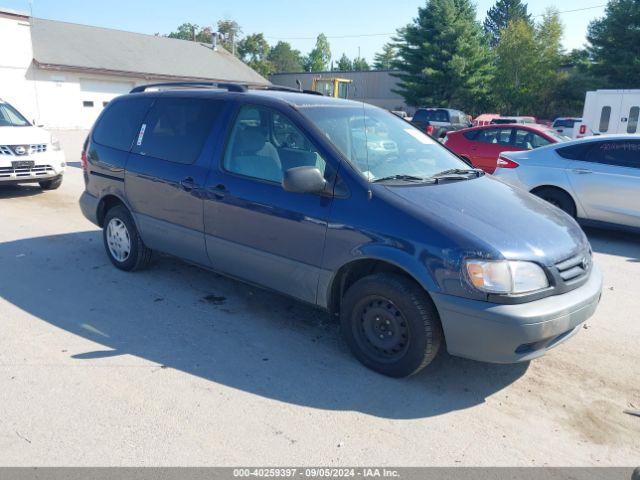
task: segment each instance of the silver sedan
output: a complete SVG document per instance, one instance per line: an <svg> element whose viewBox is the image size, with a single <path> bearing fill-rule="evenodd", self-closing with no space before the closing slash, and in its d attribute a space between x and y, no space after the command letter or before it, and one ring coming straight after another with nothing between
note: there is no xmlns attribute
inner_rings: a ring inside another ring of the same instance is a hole
<svg viewBox="0 0 640 480"><path fill-rule="evenodd" d="M640 230L640 136L622 135L590 137L574 141L550 145L536 150L516 152L505 152L500 155L494 175L507 183L524 189L548 201L584 223L605 226L620 226Z"/></svg>

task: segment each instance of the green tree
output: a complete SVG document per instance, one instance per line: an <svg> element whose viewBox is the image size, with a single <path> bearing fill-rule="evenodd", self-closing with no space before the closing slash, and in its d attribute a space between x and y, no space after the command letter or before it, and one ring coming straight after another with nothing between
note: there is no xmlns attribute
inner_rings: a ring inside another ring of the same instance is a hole
<svg viewBox="0 0 640 480"><path fill-rule="evenodd" d="M303 71L302 62L302 58L300 51L293 49L291 45L288 42L280 41L273 47L272 47L268 55L268 59L273 66L274 73L289 72L299 72Z"/></svg>
<svg viewBox="0 0 640 480"><path fill-rule="evenodd" d="M353 64L353 70L356 71L369 71L370 67L368 63L365 58L360 57L358 57L354 59Z"/></svg>
<svg viewBox="0 0 640 480"><path fill-rule="evenodd" d="M522 20L532 25L532 21L526 4L523 4L521 0L497 0L496 4L488 10L486 18L484 22L484 29L488 36L491 47L495 47L500 41L501 32L513 21L518 20Z"/></svg>
<svg viewBox="0 0 640 480"><path fill-rule="evenodd" d="M303 64L305 71L316 72L327 71L329 68L329 63L331 59L331 55L330 46L326 36L322 33L318 35L314 49L309 54L304 60Z"/></svg>
<svg viewBox="0 0 640 480"><path fill-rule="evenodd" d="M589 51L594 63L593 68L594 74L606 79L609 86L616 88L636 88L638 84L638 77L640 73L640 0L610 0L606 8L604 17L594 21L589 25L587 38L590 44Z"/></svg>
<svg viewBox="0 0 640 480"><path fill-rule="evenodd" d="M563 29L557 10L550 9L545 14L541 22L535 26L522 19L513 21L502 32L501 39L495 49L496 57L496 73L493 87L498 108L505 114L525 114L548 118L562 111L562 105L566 105L562 95L558 93L561 89L565 94L568 87L569 72L561 68L566 60L561 44Z"/></svg>
<svg viewBox="0 0 640 480"><path fill-rule="evenodd" d="M337 70L342 71L349 71L353 70L353 64L351 60L347 57L345 53L344 52L338 61L337 66Z"/></svg>
<svg viewBox="0 0 640 480"><path fill-rule="evenodd" d="M236 47L241 37L242 31L239 25L236 21L228 19L217 21L217 32L219 36L219 42L223 47L225 49L236 56L238 52Z"/></svg>
<svg viewBox="0 0 640 480"><path fill-rule="evenodd" d="M208 43L212 40L212 27L200 27L196 24L188 23L184 23L178 27L176 31L170 33L167 37L171 38Z"/></svg>
<svg viewBox="0 0 640 480"><path fill-rule="evenodd" d="M239 56L244 62L263 76L269 76L274 70L274 66L268 59L270 51L270 47L262 33L255 33L243 38L238 44L237 50Z"/></svg>
<svg viewBox="0 0 640 480"><path fill-rule="evenodd" d="M497 106L501 113L508 114L532 113L528 110L536 103L536 77L537 49L534 27L524 20L520 19L511 22L501 33L500 41L496 47L496 68L493 89Z"/></svg>
<svg viewBox="0 0 640 480"><path fill-rule="evenodd" d="M399 87L396 91L412 106L433 105L464 107L472 113L486 108L492 71L491 53L485 40L481 25L476 20L476 8L470 0L428 0L424 8L419 8L418 15L411 24L400 30L394 40L398 47L398 58L392 63L393 67L401 71L393 75L399 78Z"/></svg>
<svg viewBox="0 0 640 480"><path fill-rule="evenodd" d="M377 70L388 70L392 69L393 62L397 59L397 50L396 46L392 43L386 43L383 47L381 52L376 53L374 57L374 61L373 68Z"/></svg>

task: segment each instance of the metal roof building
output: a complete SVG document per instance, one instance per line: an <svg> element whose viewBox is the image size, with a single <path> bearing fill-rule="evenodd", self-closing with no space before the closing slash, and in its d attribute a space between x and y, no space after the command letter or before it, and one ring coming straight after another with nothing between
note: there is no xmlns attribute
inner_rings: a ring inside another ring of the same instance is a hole
<svg viewBox="0 0 640 480"><path fill-rule="evenodd" d="M135 85L166 80L202 80L235 81L252 85L269 84L267 80L220 46L163 37L30 17L25 14L9 10L0 10L0 45L12 45L11 49L0 57L0 98L10 102L30 118L51 128L90 128L103 107L114 97L129 92Z"/></svg>
<svg viewBox="0 0 640 480"><path fill-rule="evenodd" d="M413 113L414 108L407 106L403 98L392 90L397 88L399 79L393 75L394 71L382 70L372 70L370 71L342 71L285 73L275 74L270 77L272 83L293 88L297 87L296 79L300 81L304 89L311 89L313 79L318 77L327 78L337 77L352 80L349 91L349 99L361 101L375 105L388 110L402 110Z"/></svg>

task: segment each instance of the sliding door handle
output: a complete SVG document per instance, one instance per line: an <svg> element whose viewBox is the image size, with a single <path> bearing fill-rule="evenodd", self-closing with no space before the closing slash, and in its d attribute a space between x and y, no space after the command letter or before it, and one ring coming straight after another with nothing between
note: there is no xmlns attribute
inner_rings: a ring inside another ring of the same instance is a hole
<svg viewBox="0 0 640 480"><path fill-rule="evenodd" d="M187 192L193 191L192 190L196 187L195 182L193 178L192 177L188 177L180 181L180 185L183 190Z"/></svg>

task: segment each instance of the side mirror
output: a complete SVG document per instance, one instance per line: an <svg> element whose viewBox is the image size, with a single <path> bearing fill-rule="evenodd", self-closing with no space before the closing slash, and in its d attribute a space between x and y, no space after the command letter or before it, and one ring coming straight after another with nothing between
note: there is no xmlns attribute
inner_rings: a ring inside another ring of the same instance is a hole
<svg viewBox="0 0 640 480"><path fill-rule="evenodd" d="M284 172L282 184L285 191L296 193L311 193L320 194L326 191L327 182L318 168L309 166L302 166L289 169Z"/></svg>

